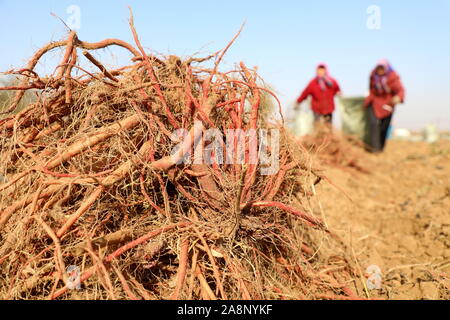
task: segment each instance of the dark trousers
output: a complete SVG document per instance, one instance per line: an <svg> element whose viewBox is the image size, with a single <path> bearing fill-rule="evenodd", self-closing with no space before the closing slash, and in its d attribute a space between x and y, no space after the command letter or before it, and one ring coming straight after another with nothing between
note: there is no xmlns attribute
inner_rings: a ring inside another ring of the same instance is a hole
<svg viewBox="0 0 450 320"><path fill-rule="evenodd" d="M369 139L369 143L370 151L375 152L382 152L385 148L388 130L392 119L392 113L389 117L382 119L377 118L371 105L368 108Z"/></svg>
<svg viewBox="0 0 450 320"><path fill-rule="evenodd" d="M318 122L323 121L323 122L331 124L332 123L333 115L334 114L327 114L325 115L314 112L314 118L315 122Z"/></svg>

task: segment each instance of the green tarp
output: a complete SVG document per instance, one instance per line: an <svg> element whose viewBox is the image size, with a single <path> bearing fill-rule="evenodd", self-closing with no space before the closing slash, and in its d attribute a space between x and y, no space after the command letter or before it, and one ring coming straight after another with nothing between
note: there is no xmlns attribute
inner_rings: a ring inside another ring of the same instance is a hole
<svg viewBox="0 0 450 320"><path fill-rule="evenodd" d="M343 133L353 136L367 144L369 135L368 128L368 120L366 108L364 108L364 97L342 97L338 99L338 104L342 122L342 129ZM312 133L314 126L314 117L308 102L304 102L296 112L293 124L293 128L294 134L300 137Z"/></svg>
<svg viewBox="0 0 450 320"><path fill-rule="evenodd" d="M299 137L303 137L304 136L312 133L314 128L314 117L313 113L310 108L309 103L304 102L296 112L293 125L293 130L295 135Z"/></svg>
<svg viewBox="0 0 450 320"><path fill-rule="evenodd" d="M366 143L368 142L369 133L368 130L368 121L366 108L364 108L364 97L349 97L345 98L341 97L343 98L339 98L339 105L342 121L342 130L345 134L354 136L355 137Z"/></svg>

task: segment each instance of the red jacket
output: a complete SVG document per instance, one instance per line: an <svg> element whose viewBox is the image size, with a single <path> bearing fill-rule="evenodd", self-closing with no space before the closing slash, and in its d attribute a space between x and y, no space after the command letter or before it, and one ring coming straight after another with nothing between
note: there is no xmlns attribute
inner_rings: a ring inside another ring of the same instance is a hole
<svg viewBox="0 0 450 320"><path fill-rule="evenodd" d="M334 112L335 108L334 98L337 93L340 92L340 87L335 79L331 78L332 84L331 86L327 86L324 91L319 84L317 77L311 81L303 92L297 100L297 103L301 103L311 95L312 99L311 107L314 112L324 115L330 114Z"/></svg>
<svg viewBox="0 0 450 320"><path fill-rule="evenodd" d="M399 96L403 104L405 97L405 90L400 79L399 75L393 70L388 76L387 81L388 91L383 90L380 92L376 89L375 82L375 74L373 71L370 78L370 92L369 96L365 100L365 107L372 105L375 115L378 119L383 119L389 116L394 112L395 106L392 102L394 96ZM386 105L392 107L392 110L387 110Z"/></svg>

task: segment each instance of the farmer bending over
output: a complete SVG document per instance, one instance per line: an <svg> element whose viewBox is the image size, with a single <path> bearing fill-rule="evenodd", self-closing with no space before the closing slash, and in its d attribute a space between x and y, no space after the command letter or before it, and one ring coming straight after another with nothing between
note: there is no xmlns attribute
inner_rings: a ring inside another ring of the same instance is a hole
<svg viewBox="0 0 450 320"><path fill-rule="evenodd" d="M393 69L390 64L386 59L381 59L372 72L370 78L370 91L369 95L366 99L364 104L368 112L370 143L370 151L375 152L383 152L386 142L387 134L396 105L404 102L405 91L399 76Z"/></svg>
<svg viewBox="0 0 450 320"><path fill-rule="evenodd" d="M312 80L310 82L306 88L297 100L297 104L295 110L299 108L300 104L310 96L312 97L311 105L314 116L316 122L324 122L331 125L332 121L332 116L335 109L334 97L338 94L340 94L340 88L336 80L329 75L328 69L326 63L322 63L317 66L316 73L316 77Z"/></svg>

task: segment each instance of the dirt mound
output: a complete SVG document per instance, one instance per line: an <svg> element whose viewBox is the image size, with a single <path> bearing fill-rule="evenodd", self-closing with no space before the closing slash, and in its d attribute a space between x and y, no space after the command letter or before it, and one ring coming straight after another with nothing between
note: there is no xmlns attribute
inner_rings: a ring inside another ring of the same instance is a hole
<svg viewBox="0 0 450 320"><path fill-rule="evenodd" d="M324 184L317 188L317 194L321 204L320 208L316 205L315 210L324 210L328 218L328 223L333 226L342 237L353 249L363 272L372 265L379 266L381 273L381 289L370 291L371 296L383 299L450 299L450 222L449 218L450 198L450 141L441 141L435 145L398 141L390 141L385 153L378 155L367 155L375 167L370 174L344 171L340 169L331 167L324 172L333 182L343 188L353 201L346 199L334 187ZM357 283L358 287L356 291L361 294L364 290L362 283Z"/></svg>

